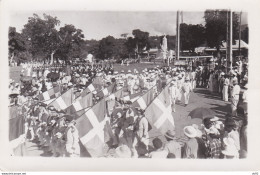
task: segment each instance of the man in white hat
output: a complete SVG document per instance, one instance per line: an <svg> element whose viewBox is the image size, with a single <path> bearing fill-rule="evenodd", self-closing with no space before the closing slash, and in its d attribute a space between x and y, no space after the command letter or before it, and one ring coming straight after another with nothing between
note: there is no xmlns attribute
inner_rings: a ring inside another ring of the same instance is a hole
<svg viewBox="0 0 260 175"><path fill-rule="evenodd" d="M192 87L190 81L191 80L187 77L186 76L185 81L183 84L182 89L184 95L184 99L185 107L187 106L189 102L190 92L192 91Z"/></svg>
<svg viewBox="0 0 260 175"><path fill-rule="evenodd" d="M184 158L187 158L192 159L197 158L198 150L198 143L195 137L197 137L197 130L192 126L185 126L183 130L185 135L188 139L185 144L184 149Z"/></svg>
<svg viewBox="0 0 260 175"><path fill-rule="evenodd" d="M228 77L228 75L224 75L225 81L224 79L222 94L223 92L222 97L223 95L223 99L226 103L228 100L228 91L230 83L230 81Z"/></svg>
<svg viewBox="0 0 260 175"><path fill-rule="evenodd" d="M238 102L239 102L240 86L238 84L238 80L236 79L237 80L233 80L233 88L231 92L231 105L232 115L235 116L236 116L237 112L236 113Z"/></svg>
<svg viewBox="0 0 260 175"><path fill-rule="evenodd" d="M78 131L75 125L75 121L72 116L66 118L66 121L68 124L66 132L66 156L69 157L78 157L80 156L80 152L79 137Z"/></svg>
<svg viewBox="0 0 260 175"><path fill-rule="evenodd" d="M176 81L177 85L177 100L180 101L181 101L182 95L182 88L183 84L182 80L182 76L179 74Z"/></svg>
<svg viewBox="0 0 260 175"><path fill-rule="evenodd" d="M166 132L165 137L167 141L167 142L164 147L164 149L168 151L168 155L169 154L171 153L175 155L175 158L181 158L181 154L182 150L181 149L183 145L183 143L176 141L176 137L175 136L176 132L174 130L170 130Z"/></svg>
<svg viewBox="0 0 260 175"><path fill-rule="evenodd" d="M176 78L173 78L173 79L170 86L169 85L170 100L171 105L172 109L173 112L177 112L176 111L175 107L176 99L178 95L177 87Z"/></svg>

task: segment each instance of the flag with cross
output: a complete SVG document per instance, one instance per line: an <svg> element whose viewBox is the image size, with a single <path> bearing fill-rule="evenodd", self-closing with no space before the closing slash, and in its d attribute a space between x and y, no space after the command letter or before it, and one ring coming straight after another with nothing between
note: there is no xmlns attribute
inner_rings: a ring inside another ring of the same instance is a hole
<svg viewBox="0 0 260 175"><path fill-rule="evenodd" d="M100 101L87 111L79 118L76 121L76 128L78 129L80 140L82 144L86 149L89 154L93 157L101 157L103 154L103 148L105 141L105 137L106 127L108 119L106 113L106 104L105 99L103 99Z"/></svg>
<svg viewBox="0 0 260 175"><path fill-rule="evenodd" d="M39 100L40 101L46 101L59 97L61 94L61 85L60 87L59 85L55 87L38 95L37 97Z"/></svg>
<svg viewBox="0 0 260 175"><path fill-rule="evenodd" d="M162 90L162 91L152 102L146 109L145 111L145 115L150 124L157 129L163 134L164 134L169 130L174 130L175 128L174 119L172 115L172 111L170 103L169 92L168 94L168 89L167 87Z"/></svg>
<svg viewBox="0 0 260 175"><path fill-rule="evenodd" d="M73 96L74 96L73 92L73 88L72 88L68 90L60 96L52 101L48 106L52 106L51 105L55 107L55 108L59 110L63 110L65 109L72 104L73 100Z"/></svg>
<svg viewBox="0 0 260 175"><path fill-rule="evenodd" d="M88 94L72 103L72 104L65 109L65 112L68 114L74 114L78 117L82 115L84 114L82 113L86 113L85 112L84 108L85 109L89 107L93 106L93 95L92 93L88 93Z"/></svg>

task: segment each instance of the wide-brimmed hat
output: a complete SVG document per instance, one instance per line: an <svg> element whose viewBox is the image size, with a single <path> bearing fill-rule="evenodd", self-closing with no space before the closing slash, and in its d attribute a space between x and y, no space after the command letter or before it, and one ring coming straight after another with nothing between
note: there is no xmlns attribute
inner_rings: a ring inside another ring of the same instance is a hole
<svg viewBox="0 0 260 175"><path fill-rule="evenodd" d="M175 137L176 132L173 130L168 130L165 135L165 137L170 139L174 139Z"/></svg>
<svg viewBox="0 0 260 175"><path fill-rule="evenodd" d="M132 153L131 152L131 151L128 146L124 145L122 145L118 147L115 149L115 156L119 158L131 158Z"/></svg>
<svg viewBox="0 0 260 175"><path fill-rule="evenodd" d="M185 126L183 130L185 135L190 138L193 138L197 136L197 130L192 126L186 126L186 128Z"/></svg>
<svg viewBox="0 0 260 175"><path fill-rule="evenodd" d="M215 116L212 118L210 118L210 121L215 122L215 121L219 121L219 118Z"/></svg>

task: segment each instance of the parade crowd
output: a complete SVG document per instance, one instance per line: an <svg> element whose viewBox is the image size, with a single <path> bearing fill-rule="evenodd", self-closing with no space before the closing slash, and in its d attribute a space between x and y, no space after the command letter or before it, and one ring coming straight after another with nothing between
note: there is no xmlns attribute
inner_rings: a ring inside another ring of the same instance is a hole
<svg viewBox="0 0 260 175"><path fill-rule="evenodd" d="M245 158L247 151L247 113L246 109L241 115L237 108L240 101L247 104L247 67L243 68L243 64L239 62L238 65L227 73L220 69L209 70L206 66L200 66L187 69L180 67L157 67L140 71L136 70L120 71L115 71L111 65L105 67L93 64L63 65L46 65L35 63L25 63L21 65L22 67L20 82L15 83L12 79L9 84L10 94L10 106L17 106L19 115L23 116L25 120L25 134L28 141L36 142L41 149L47 150L51 156L58 157L76 157L83 156L84 148L81 144L78 129L75 127L76 123L75 115L69 114L64 110L55 108L49 101L56 98L73 87L73 97L80 97L86 88L91 87L96 87L87 93L93 93L93 102L92 106L96 104L103 98L107 100L114 100L115 104L109 116L109 121L113 137L106 142L107 152L98 157L113 157L128 158L132 157L169 158L209 159L232 158ZM184 138L178 138L174 129L166 131L162 137L150 138L149 133L151 127L145 115L145 109L138 107L131 107L131 104L142 95L152 89L154 98L161 92L166 89L169 94L172 116L176 111L176 104L181 103L181 99L184 98L184 106L189 105L190 94L197 88L207 88L210 93L220 95L222 100L230 104L231 112L226 114L225 119L221 119L215 116L203 118L201 125L192 124L183 128ZM107 95L102 96L98 96L99 92L106 88L114 86L109 95L121 89L124 97L107 99ZM59 91L47 100L38 99L40 95L55 88L59 86ZM242 87L245 89L241 99L240 92ZM236 120L240 116L240 123Z"/></svg>

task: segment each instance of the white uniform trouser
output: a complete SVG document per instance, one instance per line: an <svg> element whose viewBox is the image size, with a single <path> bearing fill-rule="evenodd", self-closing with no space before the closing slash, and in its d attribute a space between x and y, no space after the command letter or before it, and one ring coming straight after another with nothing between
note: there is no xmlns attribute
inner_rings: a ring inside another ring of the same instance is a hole
<svg viewBox="0 0 260 175"><path fill-rule="evenodd" d="M196 80L192 80L191 82L192 90L196 88Z"/></svg>
<svg viewBox="0 0 260 175"><path fill-rule="evenodd" d="M234 117L237 113L236 109L237 111L237 107L239 100L239 96L237 95L234 97L232 97L231 102L231 108L232 114Z"/></svg>
<svg viewBox="0 0 260 175"><path fill-rule="evenodd" d="M187 104L188 104L190 95L190 92L184 92L184 103Z"/></svg>
<svg viewBox="0 0 260 175"><path fill-rule="evenodd" d="M176 97L172 97L171 95L170 99L170 103L172 108L172 112L173 110L175 113L175 109Z"/></svg>
<svg viewBox="0 0 260 175"><path fill-rule="evenodd" d="M177 100L179 100L180 102L182 95L181 90L179 89L175 90L177 91Z"/></svg>
<svg viewBox="0 0 260 175"><path fill-rule="evenodd" d="M223 95L223 99L224 101L228 101L228 86L226 85L225 84L222 91Z"/></svg>

